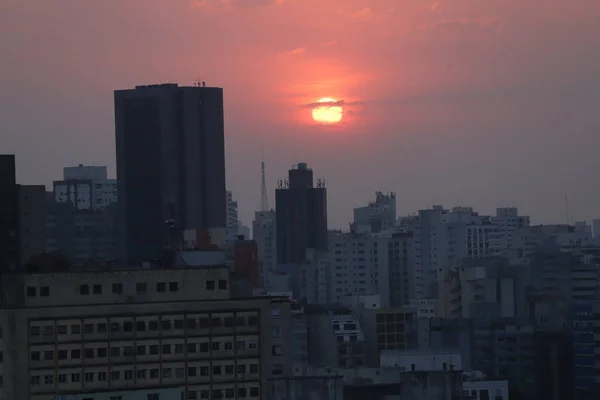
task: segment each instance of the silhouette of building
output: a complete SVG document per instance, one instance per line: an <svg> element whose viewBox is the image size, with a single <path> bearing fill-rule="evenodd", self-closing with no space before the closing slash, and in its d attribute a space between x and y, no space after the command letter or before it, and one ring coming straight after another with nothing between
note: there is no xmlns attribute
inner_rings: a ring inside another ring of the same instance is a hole
<svg viewBox="0 0 600 400"><path fill-rule="evenodd" d="M300 163L289 170L289 181L281 182L276 192L277 255L277 264L304 263L307 259L306 251L310 249L327 250L327 212L326 189L323 181L318 180L316 188L313 184L313 170L309 169L306 163Z"/></svg>
<svg viewBox="0 0 600 400"><path fill-rule="evenodd" d="M18 211L18 187L16 183L15 155L0 155L0 271L13 270L18 268L20 261L20 251Z"/></svg>
<svg viewBox="0 0 600 400"><path fill-rule="evenodd" d="M223 105L223 89L214 87L180 87L176 84L160 84L156 85L138 86L134 89L115 91L115 120L120 231L119 244L123 260L136 264L156 258L166 244L181 244L184 229L206 229L226 226L226 204Z"/></svg>

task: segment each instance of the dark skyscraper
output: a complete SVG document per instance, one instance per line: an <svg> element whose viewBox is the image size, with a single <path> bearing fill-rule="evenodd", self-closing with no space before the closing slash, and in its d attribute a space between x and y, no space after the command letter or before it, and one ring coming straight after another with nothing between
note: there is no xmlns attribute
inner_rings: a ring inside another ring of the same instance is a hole
<svg viewBox="0 0 600 400"><path fill-rule="evenodd" d="M120 253L124 261L138 263L156 258L167 243L174 245L180 242L183 229L200 229L222 227L226 226L226 202L224 144L223 89L203 86L180 87L176 84L156 85L138 86L134 89L115 91L115 119L120 231L119 235ZM173 221L172 229L168 221Z"/></svg>
<svg viewBox="0 0 600 400"><path fill-rule="evenodd" d="M0 155L0 271L8 271L16 269L20 266L20 256L19 251L20 247L19 234L19 189L16 183L15 162L15 155Z"/></svg>
<svg viewBox="0 0 600 400"><path fill-rule="evenodd" d="M303 263L306 259L306 251L310 249L327 250L327 211L326 190L322 181L317 181L317 187L313 187L313 171L307 167L307 163L300 163L289 171L289 178L287 182L281 183L276 192L277 256L277 264Z"/></svg>

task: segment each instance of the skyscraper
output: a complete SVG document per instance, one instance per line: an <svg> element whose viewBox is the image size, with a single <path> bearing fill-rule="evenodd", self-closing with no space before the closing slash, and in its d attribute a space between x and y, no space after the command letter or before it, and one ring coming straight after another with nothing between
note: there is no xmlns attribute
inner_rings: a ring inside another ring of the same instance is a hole
<svg viewBox="0 0 600 400"><path fill-rule="evenodd" d="M183 229L200 229L226 227L226 203L224 141L223 88L199 86L181 88L176 84L138 86L133 89L115 91L115 119L120 232L119 242L123 259L134 264L156 258L166 244L175 245L181 241Z"/></svg>
<svg viewBox="0 0 600 400"><path fill-rule="evenodd" d="M19 251L20 247L19 234L19 222L18 218L19 212L19 191L16 183L15 162L15 155L0 155L0 271L13 270L20 266L20 258Z"/></svg>
<svg viewBox="0 0 600 400"><path fill-rule="evenodd" d="M309 169L306 163L300 163L289 170L289 179L285 182L280 182L280 186L276 191L277 261L278 265L285 264L301 263L306 261L306 253L308 249L327 250L327 212L326 189L323 181L318 180L316 188L313 183L313 170Z"/></svg>

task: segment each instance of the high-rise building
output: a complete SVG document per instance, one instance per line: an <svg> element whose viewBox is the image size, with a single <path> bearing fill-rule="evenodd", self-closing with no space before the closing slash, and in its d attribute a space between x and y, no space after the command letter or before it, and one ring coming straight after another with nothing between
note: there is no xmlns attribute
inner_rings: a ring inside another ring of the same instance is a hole
<svg viewBox="0 0 600 400"><path fill-rule="evenodd" d="M46 187L43 185L18 185L19 211L19 217L20 259L20 264L23 265L30 261L32 257L47 250L47 233L46 229L47 207L47 198Z"/></svg>
<svg viewBox="0 0 600 400"><path fill-rule="evenodd" d="M377 233L395 226L396 222L396 198L395 193L384 194L384 193L377 191L375 201L370 201L367 206L359 207L354 209L354 221L352 225L352 231L356 233L365 232Z"/></svg>
<svg viewBox="0 0 600 400"><path fill-rule="evenodd" d="M278 265L304 263L307 259L307 249L322 250L327 250L327 212L326 189L323 180L317 180L317 187L314 187L312 169L309 169L306 163L300 163L289 170L288 180L280 183L276 193L277 254L277 261Z"/></svg>
<svg viewBox="0 0 600 400"><path fill-rule="evenodd" d="M18 268L20 261L19 223L18 218L18 187L16 183L15 155L0 155L0 271L13 270Z"/></svg>
<svg viewBox="0 0 600 400"><path fill-rule="evenodd" d="M227 224L225 174L223 99L223 88L199 86L181 88L176 84L161 84L157 85L138 86L133 89L115 91L115 118L119 212L121 224L119 243L123 259L135 264L156 258L167 244L174 245L181 242L184 229L224 228Z"/></svg>
<svg viewBox="0 0 600 400"><path fill-rule="evenodd" d="M117 180L107 178L107 166L85 166L81 164L79 166L73 167L65 167L63 170L63 180L59 181L54 181L53 185L54 199L55 203L71 203L76 210L101 210L105 209L117 201Z"/></svg>
<svg viewBox="0 0 600 400"><path fill-rule="evenodd" d="M276 213L273 209L272 211L259 211L255 212L255 217L253 223L253 239L257 244L258 255L260 274L260 280L263 287L269 287L269 278L276 267Z"/></svg>

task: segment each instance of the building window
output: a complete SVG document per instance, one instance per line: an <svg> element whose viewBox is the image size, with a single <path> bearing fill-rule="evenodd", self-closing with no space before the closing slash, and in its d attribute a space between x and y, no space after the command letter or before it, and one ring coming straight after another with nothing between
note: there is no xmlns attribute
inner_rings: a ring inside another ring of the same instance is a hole
<svg viewBox="0 0 600 400"><path fill-rule="evenodd" d="M283 352L282 350L282 346L278 345L273 345L272 348L272 355L277 356L281 356Z"/></svg>
<svg viewBox="0 0 600 400"><path fill-rule="evenodd" d="M164 282L158 282L156 285L156 290L161 293L166 291L166 283Z"/></svg>
<svg viewBox="0 0 600 400"><path fill-rule="evenodd" d="M136 284L136 292L139 293L146 293L147 289L146 287L146 283L144 282L139 282L137 283Z"/></svg>
<svg viewBox="0 0 600 400"><path fill-rule="evenodd" d="M112 286L112 290L114 294L123 294L123 284L119 283L114 283Z"/></svg>
<svg viewBox="0 0 600 400"><path fill-rule="evenodd" d="M80 334L81 332L81 326L76 324L72 324L70 328L71 330L71 334Z"/></svg>
<svg viewBox="0 0 600 400"><path fill-rule="evenodd" d="M169 285L169 290L170 292L174 292L179 290L179 287L178 282L170 282Z"/></svg>
<svg viewBox="0 0 600 400"><path fill-rule="evenodd" d="M89 295L89 286L87 285L80 285L80 294L83 295Z"/></svg>
<svg viewBox="0 0 600 400"><path fill-rule="evenodd" d="M36 287L27 287L26 294L27 292L27 297L36 297L37 293L37 291Z"/></svg>
<svg viewBox="0 0 600 400"><path fill-rule="evenodd" d="M44 286L40 287L40 296L43 297L48 297L50 294L50 288L47 286Z"/></svg>
<svg viewBox="0 0 600 400"><path fill-rule="evenodd" d="M215 290L215 281L209 280L207 281L206 282L206 290L211 290L211 291Z"/></svg>
<svg viewBox="0 0 600 400"><path fill-rule="evenodd" d="M41 328L38 326L31 326L30 329L30 335L33 336L39 336L41 332Z"/></svg>
<svg viewBox="0 0 600 400"><path fill-rule="evenodd" d="M272 329L272 338L280 338L281 336L281 327L277 326L273 326Z"/></svg>
<svg viewBox="0 0 600 400"><path fill-rule="evenodd" d="M227 288L227 280L219 280L218 283L219 289L222 290L226 290Z"/></svg>
<svg viewBox="0 0 600 400"><path fill-rule="evenodd" d="M73 383L77 383L81 381L80 373L72 373L71 376L71 382Z"/></svg>
<svg viewBox="0 0 600 400"><path fill-rule="evenodd" d="M257 387L254 387L250 388L250 397L259 397L259 389Z"/></svg>
<svg viewBox="0 0 600 400"><path fill-rule="evenodd" d="M30 354L31 361L40 361L41 359L41 353L38 351L32 351Z"/></svg>
<svg viewBox="0 0 600 400"><path fill-rule="evenodd" d="M94 285L93 286L93 294L102 294L102 286L98 284Z"/></svg>

